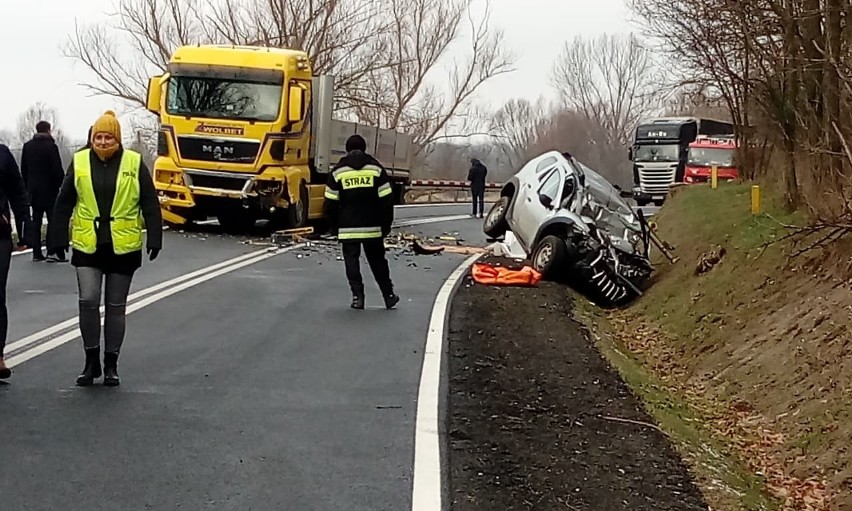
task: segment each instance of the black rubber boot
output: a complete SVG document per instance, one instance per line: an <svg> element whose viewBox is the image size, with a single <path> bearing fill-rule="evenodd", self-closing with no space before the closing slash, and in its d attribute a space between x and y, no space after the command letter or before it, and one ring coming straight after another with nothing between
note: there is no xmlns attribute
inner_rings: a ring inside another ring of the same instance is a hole
<svg viewBox="0 0 852 511"><path fill-rule="evenodd" d="M100 348L93 348L91 349L85 349L85 358L86 356L85 366L81 374L77 378L76 385L81 386L91 386L96 378L102 377L102 369L100 363Z"/></svg>
<svg viewBox="0 0 852 511"><path fill-rule="evenodd" d="M362 295L354 295L352 299L351 306L352 309L361 310L365 309L365 297Z"/></svg>
<svg viewBox="0 0 852 511"><path fill-rule="evenodd" d="M384 295L384 299L386 307L386 309L390 310L396 307L396 306L400 301L400 297L393 292L391 292Z"/></svg>
<svg viewBox="0 0 852 511"><path fill-rule="evenodd" d="M120 385L120 381L117 369L118 353L104 353L104 386L116 386Z"/></svg>

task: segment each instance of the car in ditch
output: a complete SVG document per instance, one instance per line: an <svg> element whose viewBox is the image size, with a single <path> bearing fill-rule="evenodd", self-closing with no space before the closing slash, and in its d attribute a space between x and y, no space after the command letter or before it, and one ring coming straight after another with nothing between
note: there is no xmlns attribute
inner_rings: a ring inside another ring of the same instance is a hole
<svg viewBox="0 0 852 511"><path fill-rule="evenodd" d="M646 289L654 269L650 261L651 232L641 210L635 210L622 199L618 189L602 176L578 161L568 153L550 151L531 160L503 186L499 200L490 209L483 222L483 230L490 239L498 239L511 231L528 256L533 266L547 280L573 283L593 301L604 306L618 306L631 301Z"/></svg>

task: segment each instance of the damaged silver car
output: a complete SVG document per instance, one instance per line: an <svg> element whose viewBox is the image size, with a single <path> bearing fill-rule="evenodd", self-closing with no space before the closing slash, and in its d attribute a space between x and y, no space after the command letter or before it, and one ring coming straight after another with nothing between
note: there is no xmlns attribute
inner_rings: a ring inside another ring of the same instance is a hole
<svg viewBox="0 0 852 511"><path fill-rule="evenodd" d="M622 199L619 191L602 176L580 163L569 154L552 151L535 158L528 163L505 184L501 191L501 196L484 219L483 229L488 238L499 239L511 230L536 269L548 280L567 281L578 286L595 302L604 306L621 305L639 296L647 285L653 270L650 260L651 232L641 210L635 211Z"/></svg>

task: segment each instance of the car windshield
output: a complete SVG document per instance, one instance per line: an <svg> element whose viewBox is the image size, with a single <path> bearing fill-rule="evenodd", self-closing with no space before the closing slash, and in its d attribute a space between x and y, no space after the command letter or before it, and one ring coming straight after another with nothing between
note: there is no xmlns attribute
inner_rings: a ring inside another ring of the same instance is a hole
<svg viewBox="0 0 852 511"><path fill-rule="evenodd" d="M634 161L639 162L674 162L678 161L679 151L679 146L675 144L669 144L665 145L636 145L634 149Z"/></svg>
<svg viewBox="0 0 852 511"><path fill-rule="evenodd" d="M228 80L217 78L207 78L183 76L174 76L169 80L167 102L167 110L168 114L215 118L245 120L275 121L279 116L282 89L282 85L254 82Z"/></svg>
<svg viewBox="0 0 852 511"><path fill-rule="evenodd" d="M729 167L733 166L734 154L734 149L710 148L690 148L688 161L690 165L710 166L717 165L715 166Z"/></svg>

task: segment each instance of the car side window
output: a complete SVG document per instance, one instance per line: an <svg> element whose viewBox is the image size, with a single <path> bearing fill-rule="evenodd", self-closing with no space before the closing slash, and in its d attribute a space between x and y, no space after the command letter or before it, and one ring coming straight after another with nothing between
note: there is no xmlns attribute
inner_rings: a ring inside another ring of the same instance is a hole
<svg viewBox="0 0 852 511"><path fill-rule="evenodd" d="M551 156L542 160L542 161L537 164L536 169L536 173L538 176L540 182L547 176L548 169L554 165L557 161L557 159Z"/></svg>
<svg viewBox="0 0 852 511"><path fill-rule="evenodd" d="M559 191L559 187L561 179L561 174L558 170L558 168L553 168L544 181L539 190L539 194L549 197L551 201L556 202Z"/></svg>

